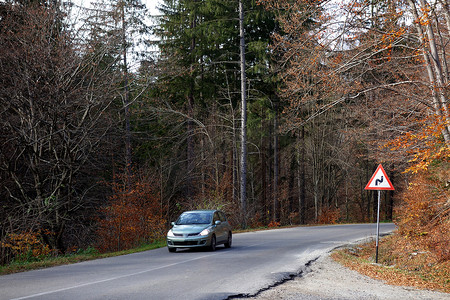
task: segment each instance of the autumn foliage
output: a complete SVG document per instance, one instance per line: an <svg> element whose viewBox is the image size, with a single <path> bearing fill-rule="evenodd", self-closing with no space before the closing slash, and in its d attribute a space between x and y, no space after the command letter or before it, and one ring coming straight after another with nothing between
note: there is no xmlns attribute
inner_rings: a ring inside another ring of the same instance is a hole
<svg viewBox="0 0 450 300"><path fill-rule="evenodd" d="M14 260L20 262L25 261L29 261L41 259L51 254L51 250L48 245L43 242L42 236L40 232L22 232L20 233L12 233L7 236L4 242L0 243L1 247L8 249L11 253ZM48 231L46 234L49 235Z"/></svg>
<svg viewBox="0 0 450 300"><path fill-rule="evenodd" d="M443 131L448 124L444 117L435 114L431 114L418 121L417 128L418 129L409 131L386 144L393 151L398 151L407 157L409 157L410 167L405 171L409 172L416 173L422 170L426 170L430 164L436 160L447 161L450 154L450 149L448 145L444 140L442 134Z"/></svg>
<svg viewBox="0 0 450 300"><path fill-rule="evenodd" d="M270 228L273 228L278 227L282 224L280 222L272 221L268 224L269 229Z"/></svg>
<svg viewBox="0 0 450 300"><path fill-rule="evenodd" d="M319 214L318 223L321 224L337 224L341 214L339 208L329 207L325 207L323 208L322 209L320 216Z"/></svg>
<svg viewBox="0 0 450 300"><path fill-rule="evenodd" d="M412 180L408 188L403 194L404 204L397 209L398 217L398 232L405 240L404 250L410 250L405 252L422 251L430 252L434 261L444 261L450 259L450 241L449 237L450 227L450 194L448 180L450 173L447 163L442 163L441 166L432 168L428 171L420 171Z"/></svg>
<svg viewBox="0 0 450 300"><path fill-rule="evenodd" d="M163 210L159 200L158 194L154 192L152 184L148 179L132 177L129 187L124 179L119 177L112 185L113 193L108 200L108 204L99 210L101 215L98 221L98 227L97 234L98 236L97 247L101 252L123 250L138 246L142 244L152 242L162 237L166 228L166 221L162 214Z"/></svg>
<svg viewBox="0 0 450 300"><path fill-rule="evenodd" d="M412 286L419 289L436 290L446 292L450 292L449 278L450 278L450 261L446 261L437 263L430 260L430 253L413 249L400 249L405 245L405 240L395 234L380 240L379 251L379 264L374 264L375 256L375 241L353 247L340 250L332 253L332 258L351 269L378 280L381 280L390 285L405 286Z"/></svg>

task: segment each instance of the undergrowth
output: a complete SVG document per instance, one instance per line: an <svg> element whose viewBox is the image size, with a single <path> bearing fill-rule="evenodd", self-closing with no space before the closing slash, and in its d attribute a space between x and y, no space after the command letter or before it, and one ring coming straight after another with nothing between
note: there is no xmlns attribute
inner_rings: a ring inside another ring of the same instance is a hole
<svg viewBox="0 0 450 300"><path fill-rule="evenodd" d="M403 237L398 235L392 235L381 239L379 245L379 251L378 264L375 264L375 242L371 242L348 248L338 250L333 252L331 256L334 260L355 271L373 278L385 281L388 285L411 286L421 289L433 290L450 293L450 260L436 260L432 253L423 249L414 249L405 252L405 242Z"/></svg>
<svg viewBox="0 0 450 300"><path fill-rule="evenodd" d="M97 259L117 256L129 254L160 248L166 246L165 240L160 240L152 243L143 245L137 248L115 252L101 253L96 248L87 248L68 255L52 257L47 257L40 260L26 260L28 261L19 260L13 261L9 264L4 266L0 266L0 275L8 274L26 271L45 268L62 265Z"/></svg>

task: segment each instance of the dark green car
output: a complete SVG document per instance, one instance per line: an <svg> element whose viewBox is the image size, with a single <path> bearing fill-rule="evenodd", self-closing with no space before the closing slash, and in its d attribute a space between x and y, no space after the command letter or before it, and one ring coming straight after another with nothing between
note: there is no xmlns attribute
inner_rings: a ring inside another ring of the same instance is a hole
<svg viewBox="0 0 450 300"><path fill-rule="evenodd" d="M176 222L172 222L173 227L169 231L167 235L167 244L169 252L175 252L177 248L191 248L204 247L214 251L219 244L224 244L226 248L231 247L232 241L232 232L231 227L225 215L222 211L214 210L196 210L194 211L187 211L181 214Z"/></svg>

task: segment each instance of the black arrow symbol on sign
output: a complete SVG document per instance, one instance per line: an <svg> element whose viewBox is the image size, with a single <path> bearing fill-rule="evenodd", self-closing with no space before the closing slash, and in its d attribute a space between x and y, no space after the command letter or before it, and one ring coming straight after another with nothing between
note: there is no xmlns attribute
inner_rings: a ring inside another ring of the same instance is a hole
<svg viewBox="0 0 450 300"><path fill-rule="evenodd" d="M381 176L381 179L379 179L375 180L375 186L379 186L377 185L383 182L383 176Z"/></svg>

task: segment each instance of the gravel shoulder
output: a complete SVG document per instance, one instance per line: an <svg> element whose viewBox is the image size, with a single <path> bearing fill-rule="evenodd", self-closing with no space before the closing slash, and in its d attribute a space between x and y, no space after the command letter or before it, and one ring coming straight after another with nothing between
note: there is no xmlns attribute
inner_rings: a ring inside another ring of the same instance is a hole
<svg viewBox="0 0 450 300"><path fill-rule="evenodd" d="M320 258L309 266L302 276L286 282L262 292L256 296L247 299L269 300L278 299L307 299L311 300L322 299L394 299L398 300L403 299L441 299L450 300L450 294L416 289L411 287L397 286L393 286L385 284L380 280L376 280L344 267L330 258L327 254Z"/></svg>

